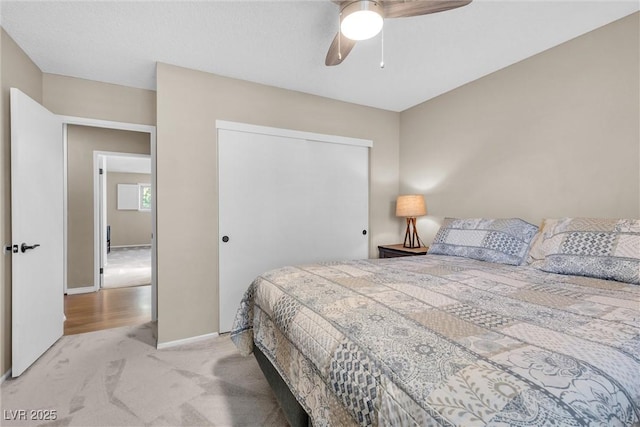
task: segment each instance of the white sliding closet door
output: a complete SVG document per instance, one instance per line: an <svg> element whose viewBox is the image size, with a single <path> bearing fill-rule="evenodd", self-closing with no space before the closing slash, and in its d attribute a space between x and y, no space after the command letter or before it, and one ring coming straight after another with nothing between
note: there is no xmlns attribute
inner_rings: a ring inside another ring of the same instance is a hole
<svg viewBox="0 0 640 427"><path fill-rule="evenodd" d="M310 140L300 138L222 129L218 129L219 195L219 276L220 302L220 332L229 331L243 294L256 276L265 271L282 266L324 261L368 258L368 146Z"/></svg>

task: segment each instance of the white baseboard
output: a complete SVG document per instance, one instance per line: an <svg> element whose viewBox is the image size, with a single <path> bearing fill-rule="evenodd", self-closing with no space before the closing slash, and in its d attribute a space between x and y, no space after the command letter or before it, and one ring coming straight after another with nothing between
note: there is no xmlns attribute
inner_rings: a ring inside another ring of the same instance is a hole
<svg viewBox="0 0 640 427"><path fill-rule="evenodd" d="M151 243L147 244L143 244L131 245L120 245L116 246L112 245L111 248L112 249L127 248L136 248L151 247Z"/></svg>
<svg viewBox="0 0 640 427"><path fill-rule="evenodd" d="M5 380L10 377L11 373L11 369L10 369L4 373L0 378L0 384L4 383Z"/></svg>
<svg viewBox="0 0 640 427"><path fill-rule="evenodd" d="M85 286L87 287L67 288L67 289L66 293L69 295L87 293L94 292L95 290L94 286Z"/></svg>
<svg viewBox="0 0 640 427"><path fill-rule="evenodd" d="M215 337L219 335L216 331L215 333L211 333L193 337L172 341L160 343L157 344L157 349L164 349L176 346L194 343L206 339Z"/></svg>

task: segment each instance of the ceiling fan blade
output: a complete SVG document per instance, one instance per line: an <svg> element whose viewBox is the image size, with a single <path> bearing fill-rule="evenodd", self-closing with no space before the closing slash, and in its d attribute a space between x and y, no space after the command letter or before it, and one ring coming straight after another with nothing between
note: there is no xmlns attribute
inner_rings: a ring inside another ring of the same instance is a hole
<svg viewBox="0 0 640 427"><path fill-rule="evenodd" d="M325 61L325 66L333 66L341 64L345 59L355 45L356 42L343 36L342 37L339 31L334 38L327 53ZM339 43L339 38L341 38Z"/></svg>
<svg viewBox="0 0 640 427"><path fill-rule="evenodd" d="M470 3L473 0L388 0L382 2L384 10L385 18L393 18L417 16L440 12L464 6Z"/></svg>

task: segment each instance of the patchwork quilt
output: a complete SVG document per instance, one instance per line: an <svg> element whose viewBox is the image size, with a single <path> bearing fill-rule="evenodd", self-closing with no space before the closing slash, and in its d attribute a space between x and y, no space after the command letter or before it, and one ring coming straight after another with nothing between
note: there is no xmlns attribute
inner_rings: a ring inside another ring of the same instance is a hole
<svg viewBox="0 0 640 427"><path fill-rule="evenodd" d="M257 345L273 364L316 426L370 425L473 426L629 426L640 423L640 286L606 280L550 273L527 266L512 266L450 256L429 255L425 256L351 261L287 267L264 273L250 285L238 311L231 336L242 354L249 354Z"/></svg>

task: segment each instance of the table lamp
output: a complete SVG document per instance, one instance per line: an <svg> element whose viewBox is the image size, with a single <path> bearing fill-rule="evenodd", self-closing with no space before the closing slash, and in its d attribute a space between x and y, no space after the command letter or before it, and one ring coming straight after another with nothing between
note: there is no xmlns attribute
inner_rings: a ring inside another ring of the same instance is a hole
<svg viewBox="0 0 640 427"><path fill-rule="evenodd" d="M426 215L426 207L423 195L402 195L397 197L396 210L396 216L405 217L407 225L403 246L407 248L417 248L421 247L420 239L419 238L416 227L416 217Z"/></svg>

